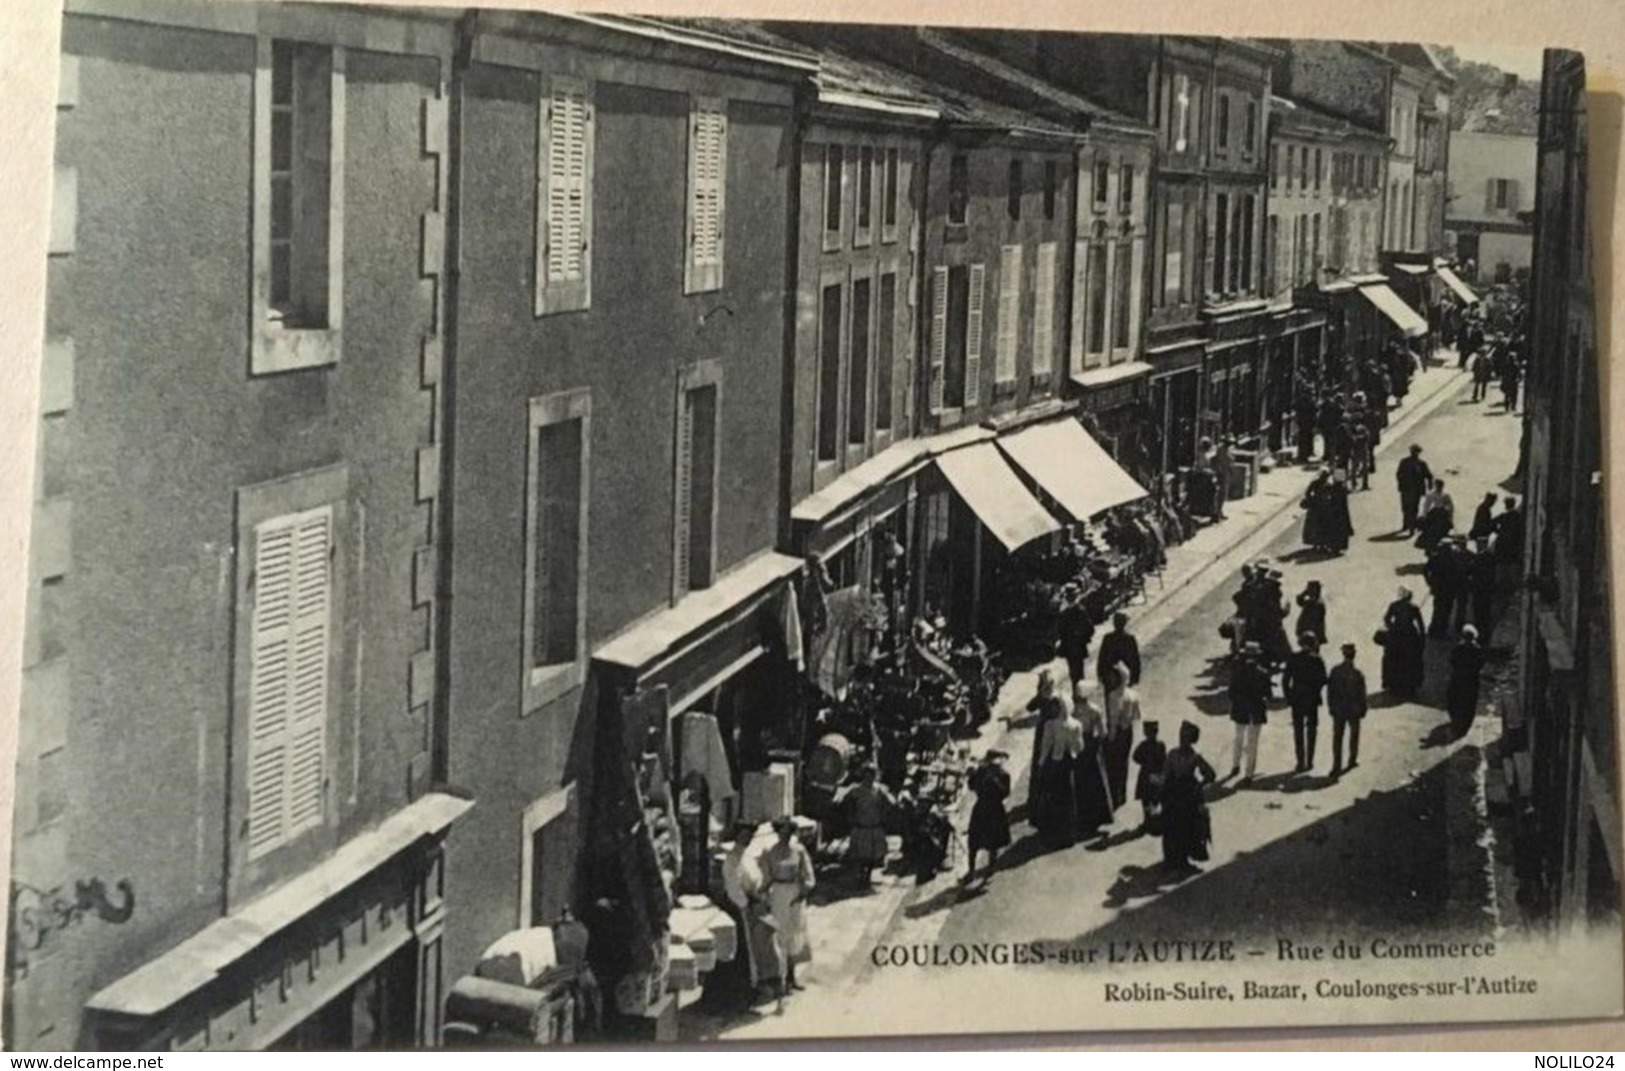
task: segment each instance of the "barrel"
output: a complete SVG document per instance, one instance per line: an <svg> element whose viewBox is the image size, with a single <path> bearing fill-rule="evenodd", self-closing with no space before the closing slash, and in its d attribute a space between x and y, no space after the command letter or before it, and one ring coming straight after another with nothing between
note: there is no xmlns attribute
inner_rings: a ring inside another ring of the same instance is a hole
<svg viewBox="0 0 1625 1071"><path fill-rule="evenodd" d="M807 781L813 785L825 788L835 788L843 782L850 770L855 747L847 737L839 733L830 733L821 737L810 753L804 768Z"/></svg>

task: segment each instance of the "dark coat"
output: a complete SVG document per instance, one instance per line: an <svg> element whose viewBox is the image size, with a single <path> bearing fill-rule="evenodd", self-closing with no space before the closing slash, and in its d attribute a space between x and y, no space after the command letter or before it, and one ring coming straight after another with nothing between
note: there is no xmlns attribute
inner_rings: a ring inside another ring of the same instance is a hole
<svg viewBox="0 0 1625 1071"><path fill-rule="evenodd" d="M1494 502L1481 502L1475 511L1473 521L1468 533L1469 538L1476 539L1492 535L1495 531L1495 520L1493 512Z"/></svg>
<svg viewBox="0 0 1625 1071"><path fill-rule="evenodd" d="M1115 630L1102 637L1097 658L1097 680L1102 679L1104 670L1119 664L1126 666L1129 674L1129 685L1138 685L1141 674L1141 660L1137 639L1126 630Z"/></svg>
<svg viewBox="0 0 1625 1071"><path fill-rule="evenodd" d="M1326 605L1321 599L1308 597L1307 593L1300 593L1296 600L1300 610L1296 625L1296 634L1300 636L1312 632L1319 640L1326 641Z"/></svg>
<svg viewBox="0 0 1625 1071"><path fill-rule="evenodd" d="M1011 777L1004 768L991 764L978 767L969 776L968 785L977 798L971 812L968 830L968 842L978 848L997 849L1008 846L1011 842L1010 822L1004 805L1011 792Z"/></svg>
<svg viewBox="0 0 1625 1071"><path fill-rule="evenodd" d="M1342 662L1331 668L1327 676L1326 696L1328 712L1333 719L1341 721L1362 719L1366 714L1368 701L1366 682L1362 671L1348 662Z"/></svg>
<svg viewBox="0 0 1625 1071"><path fill-rule="evenodd" d="M1327 682L1327 671L1324 661L1318 653L1307 651L1293 652L1286 662L1282 680L1282 691L1293 709L1318 708L1321 704L1323 691Z"/></svg>
<svg viewBox="0 0 1625 1071"><path fill-rule="evenodd" d="M1402 459L1398 464L1396 470L1396 483L1401 494L1420 496L1425 493L1433 478L1429 466L1417 456L1411 455Z"/></svg>
<svg viewBox="0 0 1625 1071"><path fill-rule="evenodd" d="M1272 692L1272 682L1268 672L1257 662L1251 659L1242 659L1233 669L1229 692L1231 703L1231 719L1238 724L1254 724L1261 725L1267 723L1267 705Z"/></svg>

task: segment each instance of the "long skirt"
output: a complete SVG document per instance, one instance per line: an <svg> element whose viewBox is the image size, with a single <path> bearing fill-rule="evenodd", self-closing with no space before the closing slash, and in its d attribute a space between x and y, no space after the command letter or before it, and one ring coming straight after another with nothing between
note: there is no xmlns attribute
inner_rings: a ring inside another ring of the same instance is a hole
<svg viewBox="0 0 1625 1071"><path fill-rule="evenodd" d="M1447 687L1446 705L1451 725L1458 734L1466 732L1471 726L1477 714L1480 686L1479 676L1475 673L1470 675L1460 674L1453 674Z"/></svg>
<svg viewBox="0 0 1625 1071"><path fill-rule="evenodd" d="M1083 831L1091 831L1111 821L1114 811L1113 796L1105 759L1105 749L1099 740L1091 738L1086 743L1084 752L1075 762L1076 789L1079 809L1078 822Z"/></svg>
<svg viewBox="0 0 1625 1071"><path fill-rule="evenodd" d="M855 864L878 865L886 861L888 854L888 843L885 829L880 826L862 826L851 829L848 860Z"/></svg>
<svg viewBox="0 0 1625 1071"><path fill-rule="evenodd" d="M1192 861L1206 861L1209 857L1209 846L1211 842L1211 825L1208 810L1199 790L1190 785L1170 789L1164 800L1162 816L1163 855L1166 863L1180 867Z"/></svg>
<svg viewBox="0 0 1625 1071"><path fill-rule="evenodd" d="M1424 660L1425 640L1418 636L1402 636L1391 634L1384 648L1381 673L1383 689L1402 695L1414 695L1421 688L1424 677Z"/></svg>
<svg viewBox="0 0 1625 1071"><path fill-rule="evenodd" d="M781 982L785 976L785 961L777 930L768 913L766 905L752 903L744 909L741 930L746 949L750 981L753 987L772 982Z"/></svg>
<svg viewBox="0 0 1625 1071"><path fill-rule="evenodd" d="M792 965L811 961L811 949L808 935L804 904L799 899L802 891L799 885L789 882L774 882L768 892L773 922L778 928L778 942L783 954Z"/></svg>

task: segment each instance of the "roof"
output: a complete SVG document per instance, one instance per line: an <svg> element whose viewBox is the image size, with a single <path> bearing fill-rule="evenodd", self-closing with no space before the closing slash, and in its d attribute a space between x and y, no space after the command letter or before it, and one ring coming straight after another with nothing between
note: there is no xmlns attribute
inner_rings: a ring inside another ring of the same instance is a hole
<svg viewBox="0 0 1625 1071"><path fill-rule="evenodd" d="M1455 77L1444 64L1434 47L1425 43L1413 42L1389 43L1387 50L1389 55L1410 67L1426 71L1451 83L1455 82Z"/></svg>

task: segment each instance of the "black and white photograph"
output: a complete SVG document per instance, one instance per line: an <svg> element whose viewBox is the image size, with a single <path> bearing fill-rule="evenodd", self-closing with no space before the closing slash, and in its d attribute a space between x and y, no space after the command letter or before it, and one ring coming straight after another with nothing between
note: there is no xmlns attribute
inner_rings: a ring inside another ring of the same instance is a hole
<svg viewBox="0 0 1625 1071"><path fill-rule="evenodd" d="M1591 231L1586 60L1564 48L948 25L856 22L255 0L67 0L60 17L43 324L25 587L5 935L2 1041L8 1051L476 1050L984 1034L1603 1019L1625 1013L1617 721L1604 455L1604 363Z"/></svg>

